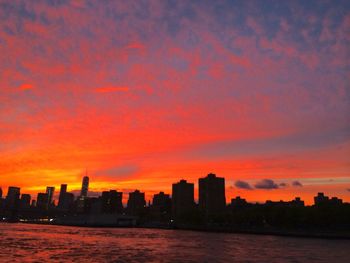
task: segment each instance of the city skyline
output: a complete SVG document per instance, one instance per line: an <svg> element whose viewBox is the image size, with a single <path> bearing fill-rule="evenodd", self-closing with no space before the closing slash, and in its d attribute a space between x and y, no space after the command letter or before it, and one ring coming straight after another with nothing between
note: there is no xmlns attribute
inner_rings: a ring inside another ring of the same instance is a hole
<svg viewBox="0 0 350 263"><path fill-rule="evenodd" d="M39 198L44 198L40 203L48 208L52 205L60 208L65 201L67 195L71 203L80 201L84 204L88 198L105 198L110 199L104 195L113 193L120 203L122 208L129 208L133 201L135 194L141 194L144 203L142 207L150 206L150 204L154 205L154 200L159 196L168 198L173 204L180 203L180 207L184 205L184 210L191 209L191 204L188 200L193 200L193 205L199 205L199 209L206 210L210 210L209 214L219 214L226 209L227 205L234 204L238 207L243 203L258 204L267 204L270 202L283 202L287 203L296 201L300 202L304 205L316 205L316 199L338 202L343 202L343 200L337 196L328 197L327 193L319 192L313 198L312 203L306 203L299 195L290 200L275 200L268 198L261 202L247 200L243 196L237 195L232 197L226 198L225 178L219 177L215 174L209 173L206 177L198 178L198 183L193 182L189 182L185 179L181 179L177 182L172 183L172 189L170 195L163 191L156 192L145 194L140 188L126 191L122 189L110 188L100 192L94 192L89 194L89 185L90 179L85 172L85 176L82 178L81 189L68 191L68 184L60 184L59 191L55 193L55 186L46 186L46 193L39 191L36 195L36 199L30 194L21 192L21 188L16 186L8 186L7 196L0 186L0 199L17 199L25 202L26 206L37 207ZM114 203L112 209L116 209L120 214L119 208L119 204ZM179 190L184 187L186 190ZM208 191L211 195L207 196ZM224 203L225 207L221 207ZM127 196L122 194L129 194Z"/></svg>
<svg viewBox="0 0 350 263"><path fill-rule="evenodd" d="M318 232L333 229L334 234L348 236L341 229L346 230L349 223L350 210L350 204L335 196L330 197L322 192L316 194L313 205L306 205L300 197L296 197L291 200L281 200L277 201L267 200L263 203L252 203L239 196L227 201L225 190L225 178L210 173L198 179L198 200L195 200L195 184L182 179L172 184L171 195L161 191L153 195L152 200L147 200L145 193L137 189L128 193L127 203L122 204L126 193L113 189L104 191L97 196L89 197L88 190L90 179L86 174L82 179L80 194L76 196L72 193L67 192L67 184L61 184L58 204L53 201L54 187L47 187L45 193L38 193L36 201L28 194L21 193L20 187L9 187L6 197L0 199L0 222L17 222L52 225L102 227L137 227L175 229L185 229L233 232L262 233L268 234L271 230L275 233L285 234L292 230L295 235L310 235L313 228Z"/></svg>
<svg viewBox="0 0 350 263"><path fill-rule="evenodd" d="M89 186L92 192L101 192L110 188L131 191L138 189L146 193L146 198L160 191L170 193L172 183L184 179L195 184L195 196L198 196L198 178L211 171L226 179L226 196L228 200L238 195L252 202L265 202L267 196L272 200L291 200L298 195L308 204L312 204L315 193L322 192L350 202L350 121L349 59L350 1L344 1L182 1L112 1L107 3L100 1L69 0L59 1L0 1L0 187L5 191L10 186L17 186L33 196L51 186L58 190L62 182L71 190L80 191L82 177L87 169L92 182Z"/></svg>

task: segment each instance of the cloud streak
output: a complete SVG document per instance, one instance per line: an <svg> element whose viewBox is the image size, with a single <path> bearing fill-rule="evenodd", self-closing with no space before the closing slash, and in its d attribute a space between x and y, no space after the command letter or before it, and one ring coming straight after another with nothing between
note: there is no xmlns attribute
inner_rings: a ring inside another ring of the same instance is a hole
<svg viewBox="0 0 350 263"><path fill-rule="evenodd" d="M245 189L249 190L253 189L249 183L244 181L238 180L237 180L234 185L238 188L241 189Z"/></svg>
<svg viewBox="0 0 350 263"><path fill-rule="evenodd" d="M278 184L276 184L273 180L269 179L264 179L260 181L255 184L254 187L257 189L266 189L268 190L273 189L277 189L279 188Z"/></svg>
<svg viewBox="0 0 350 263"><path fill-rule="evenodd" d="M293 181L292 184L292 186L299 187L303 187L302 183L298 181Z"/></svg>

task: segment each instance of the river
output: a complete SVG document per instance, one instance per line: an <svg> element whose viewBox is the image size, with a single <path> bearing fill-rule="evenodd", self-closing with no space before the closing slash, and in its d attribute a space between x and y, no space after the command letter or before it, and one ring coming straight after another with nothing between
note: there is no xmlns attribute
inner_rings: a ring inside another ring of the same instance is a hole
<svg viewBox="0 0 350 263"><path fill-rule="evenodd" d="M44 225L14 224L0 223L0 262L117 262L350 262L350 240L335 240L271 236L226 233L214 233L174 230L166 230L135 228L86 228Z"/></svg>

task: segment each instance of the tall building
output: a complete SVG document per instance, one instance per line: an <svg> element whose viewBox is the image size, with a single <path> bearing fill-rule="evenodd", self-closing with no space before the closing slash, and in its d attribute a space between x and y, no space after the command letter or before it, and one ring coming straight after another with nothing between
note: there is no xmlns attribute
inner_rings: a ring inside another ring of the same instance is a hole
<svg viewBox="0 0 350 263"><path fill-rule="evenodd" d="M247 206L248 203L247 203L246 199L244 199L239 196L238 196L235 198L231 199L231 208L235 209L236 208L241 208Z"/></svg>
<svg viewBox="0 0 350 263"><path fill-rule="evenodd" d="M0 198L2 198L2 188L0 186Z"/></svg>
<svg viewBox="0 0 350 263"><path fill-rule="evenodd" d="M145 198L145 194L139 191L140 190L136 190L133 192L129 193L129 197L127 205L127 209L129 214L134 215L138 215L143 212L144 209L146 204Z"/></svg>
<svg viewBox="0 0 350 263"><path fill-rule="evenodd" d="M20 188L19 187L15 187L11 186L8 188L8 192L5 201L5 205L6 207L11 209L16 208L18 207L19 203L20 192Z"/></svg>
<svg viewBox="0 0 350 263"><path fill-rule="evenodd" d="M218 177L214 174L210 173L204 178L199 178L199 208L205 216L209 217L222 214L225 210L226 205L225 190L225 179Z"/></svg>
<svg viewBox="0 0 350 263"><path fill-rule="evenodd" d="M47 210L48 208L48 194L46 193L38 193L37 198L36 207L40 209Z"/></svg>
<svg viewBox="0 0 350 263"><path fill-rule="evenodd" d="M108 191L104 191L102 192L101 201L101 207L102 213L122 213L123 209L122 200L122 192L118 192L115 190L112 190Z"/></svg>
<svg viewBox="0 0 350 263"><path fill-rule="evenodd" d="M165 194L164 192L160 192L160 193L154 195L153 197L152 208L160 212L170 212L171 206L171 199L169 194Z"/></svg>
<svg viewBox="0 0 350 263"><path fill-rule="evenodd" d="M290 205L295 206L303 207L305 205L303 199L302 201L300 197L296 197L295 199L289 202Z"/></svg>
<svg viewBox="0 0 350 263"><path fill-rule="evenodd" d="M53 201L54 191L55 191L55 187L49 187L49 185L46 189L46 191L48 198L48 202L47 200L48 204L48 207L50 207Z"/></svg>
<svg viewBox="0 0 350 263"><path fill-rule="evenodd" d="M87 197L89 185L89 178L88 176L84 176L82 182L81 195L79 196L83 197Z"/></svg>
<svg viewBox="0 0 350 263"><path fill-rule="evenodd" d="M328 204L329 198L330 197L323 195L325 194L321 192L320 191L316 197L314 197L314 204L317 205L323 205Z"/></svg>
<svg viewBox="0 0 350 263"><path fill-rule="evenodd" d="M60 189L59 199L58 203L58 207L61 208L64 202L65 196L66 198L67 188L67 184L61 184Z"/></svg>
<svg viewBox="0 0 350 263"><path fill-rule="evenodd" d="M74 194L72 193L66 192L65 194L64 192L64 196L63 199L59 208L64 211L67 211L72 208L74 201Z"/></svg>
<svg viewBox="0 0 350 263"><path fill-rule="evenodd" d="M188 184L186 180L179 180L181 181L172 185L172 215L173 219L177 220L181 220L185 217L186 217L193 212L194 206L194 185L193 183L189 183Z"/></svg>
<svg viewBox="0 0 350 263"><path fill-rule="evenodd" d="M334 205L341 205L343 202L343 200L336 197L332 197L329 201L329 204Z"/></svg>
<svg viewBox="0 0 350 263"><path fill-rule="evenodd" d="M22 194L21 197L20 201L21 205L21 208L28 208L30 207L31 195L29 194Z"/></svg>

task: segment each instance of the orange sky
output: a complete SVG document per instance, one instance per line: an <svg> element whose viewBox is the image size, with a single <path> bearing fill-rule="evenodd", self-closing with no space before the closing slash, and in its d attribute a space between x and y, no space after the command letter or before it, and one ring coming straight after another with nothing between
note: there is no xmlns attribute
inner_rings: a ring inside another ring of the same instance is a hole
<svg viewBox="0 0 350 263"><path fill-rule="evenodd" d="M161 190L170 193L171 184L181 179L196 183L210 172L226 178L226 193L227 201L238 194L249 201L290 200L298 195L310 205L318 191L350 201L350 130L349 49L350 9L339 4L316 3L310 6L299 3L286 2L279 5L271 3L267 10L259 1L253 6L243 2L234 7L231 2L171 3L152 1L145 6L127 1L103 3L65 1L54 6L44 1L27 3L10 2L0 5L0 175L0 185L6 195L8 186L20 186L22 192L34 195L49 185L59 190L60 183L67 183L69 190L80 190L82 176L87 168L91 181L90 188L93 192L112 189L122 190L126 193L135 189L145 191L148 197ZM255 185L266 178L274 184L258 190ZM236 181L248 183L251 189L242 188Z"/></svg>

